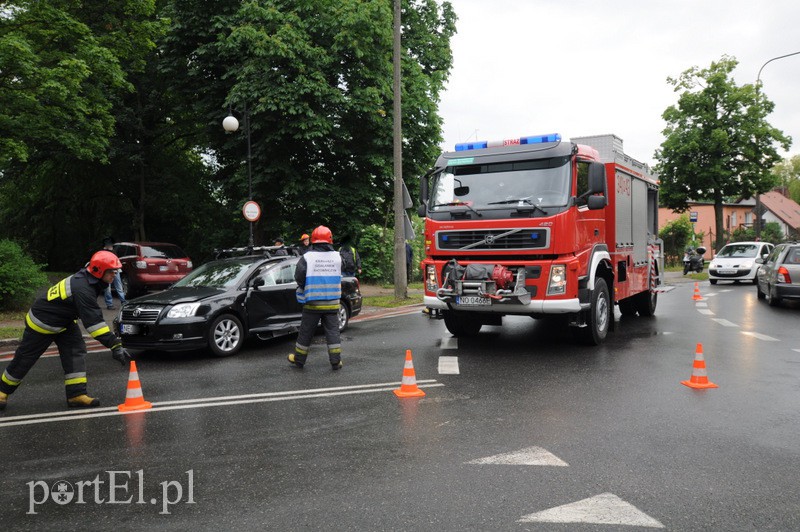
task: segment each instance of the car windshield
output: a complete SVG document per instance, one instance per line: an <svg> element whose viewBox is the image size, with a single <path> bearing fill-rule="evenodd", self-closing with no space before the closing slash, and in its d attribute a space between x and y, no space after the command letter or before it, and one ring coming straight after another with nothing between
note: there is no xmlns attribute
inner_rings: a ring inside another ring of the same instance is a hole
<svg viewBox="0 0 800 532"><path fill-rule="evenodd" d="M176 287L198 287L229 288L234 287L239 284L246 275L252 265L252 261L240 261L219 261L204 264L173 285Z"/></svg>
<svg viewBox="0 0 800 532"><path fill-rule="evenodd" d="M755 258L759 246L752 244L729 244L722 248L716 257L725 258Z"/></svg>
<svg viewBox="0 0 800 532"><path fill-rule="evenodd" d="M148 258L158 258L173 259L186 258L187 256L183 250L177 246L171 245L142 245L142 256Z"/></svg>
<svg viewBox="0 0 800 532"><path fill-rule="evenodd" d="M432 211L445 210L463 205L475 209L506 209L510 206L562 206L568 203L571 180L569 157L560 157L540 160L465 166L449 166L434 177L431 188L432 193L429 206Z"/></svg>

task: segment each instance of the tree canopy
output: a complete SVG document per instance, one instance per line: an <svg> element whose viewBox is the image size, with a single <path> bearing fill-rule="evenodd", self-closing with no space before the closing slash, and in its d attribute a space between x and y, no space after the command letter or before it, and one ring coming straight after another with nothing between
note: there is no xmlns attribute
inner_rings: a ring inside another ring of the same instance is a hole
<svg viewBox="0 0 800 532"><path fill-rule="evenodd" d="M704 69L693 67L685 71L677 78L667 78L675 91L680 93L677 104L666 109L662 116L667 124L663 132L665 140L655 155L658 173L661 180L661 200L663 205L679 212L687 210L687 202L694 200L713 201L715 208L717 250L725 243L722 204L730 198L748 197L771 190L775 183L771 168L781 159L776 148L788 149L792 140L782 132L768 123L767 117L775 106L754 84L737 86L731 75L738 63L734 58L725 56Z"/></svg>
<svg viewBox="0 0 800 532"><path fill-rule="evenodd" d="M108 233L120 239L163 240L178 243L200 260L217 247L245 244L248 227L240 211L248 195L247 146L244 129L227 134L220 124L229 111L250 125L253 196L264 212L256 230L256 243L264 243L281 233L291 240L321 223L331 226L337 239L392 216L392 0L55 0L48 2L16 0L0 4L0 224L2 235L25 243L36 259L56 268L72 268ZM404 174L411 190L437 155L442 130L437 104L452 65L450 40L455 31L455 15L448 1L408 0L403 1L403 88Z"/></svg>

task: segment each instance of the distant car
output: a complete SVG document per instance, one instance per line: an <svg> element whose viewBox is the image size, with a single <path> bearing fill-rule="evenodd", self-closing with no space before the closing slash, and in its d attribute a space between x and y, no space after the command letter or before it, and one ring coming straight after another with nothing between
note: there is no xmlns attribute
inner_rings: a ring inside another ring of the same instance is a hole
<svg viewBox="0 0 800 532"><path fill-rule="evenodd" d="M757 294L759 299L766 299L771 306L776 306L782 299L800 299L800 244L794 243L778 244L765 259L757 259L761 265L757 277Z"/></svg>
<svg viewBox="0 0 800 532"><path fill-rule="evenodd" d="M221 357L234 355L239 351L248 335L255 335L262 339L298 332L303 307L296 301L294 273L299 257L250 256L218 260L204 264L164 291L129 300L123 307L115 322L124 346L128 349L170 351L209 349L213 355ZM362 299L358 280L353 277L343 277L341 284L342 293L339 314L339 330L345 330L351 317L361 313Z"/></svg>
<svg viewBox="0 0 800 532"><path fill-rule="evenodd" d="M191 271L193 267L192 261L182 249L175 244L152 242L122 242L114 245L113 250L123 264L121 276L124 291L129 298L145 293L151 289L164 289L181 279Z"/></svg>
<svg viewBox="0 0 800 532"><path fill-rule="evenodd" d="M756 261L757 258L765 258L773 249L773 244L766 242L736 242L725 245L714 257L709 266L709 280L712 285L720 281L747 281L755 284L759 265Z"/></svg>

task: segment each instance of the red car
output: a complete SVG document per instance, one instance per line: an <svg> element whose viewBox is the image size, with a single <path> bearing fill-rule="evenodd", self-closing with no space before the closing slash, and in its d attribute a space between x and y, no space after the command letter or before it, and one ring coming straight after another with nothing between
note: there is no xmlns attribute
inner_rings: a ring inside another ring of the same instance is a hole
<svg viewBox="0 0 800 532"><path fill-rule="evenodd" d="M145 293L150 289L164 289L186 276L193 268L192 261L182 249L174 244L150 242L122 242L114 245L113 250L120 260L123 266L121 276L123 287L127 297L132 298Z"/></svg>

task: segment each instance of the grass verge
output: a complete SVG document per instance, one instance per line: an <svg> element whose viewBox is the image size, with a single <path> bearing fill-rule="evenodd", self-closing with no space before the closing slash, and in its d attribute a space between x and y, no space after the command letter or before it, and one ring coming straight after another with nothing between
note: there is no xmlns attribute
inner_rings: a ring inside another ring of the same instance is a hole
<svg viewBox="0 0 800 532"><path fill-rule="evenodd" d="M364 306L368 306L388 308L392 308L422 303L423 299L422 295L414 296L398 300L392 295L385 296L372 296L364 297L362 303Z"/></svg>

